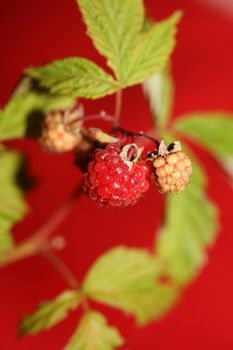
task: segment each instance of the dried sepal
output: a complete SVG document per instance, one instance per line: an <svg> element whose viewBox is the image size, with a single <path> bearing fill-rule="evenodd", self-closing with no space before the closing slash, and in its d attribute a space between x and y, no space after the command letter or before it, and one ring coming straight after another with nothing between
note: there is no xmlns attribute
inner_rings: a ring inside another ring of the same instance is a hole
<svg viewBox="0 0 233 350"><path fill-rule="evenodd" d="M89 128L89 133L91 138L92 137L94 140L104 144L113 143L118 142L119 140L111 135L105 132L98 128Z"/></svg>

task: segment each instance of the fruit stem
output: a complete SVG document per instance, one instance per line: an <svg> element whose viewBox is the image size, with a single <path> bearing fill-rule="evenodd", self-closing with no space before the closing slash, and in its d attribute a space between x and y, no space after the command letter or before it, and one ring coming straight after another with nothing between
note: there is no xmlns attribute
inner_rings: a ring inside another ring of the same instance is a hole
<svg viewBox="0 0 233 350"><path fill-rule="evenodd" d="M141 137L146 139L156 144L156 149L158 149L160 142L154 138L148 135L141 131L142 132L136 132L125 130L126 129L119 127L117 127L113 129L113 133L114 132L118 131L124 134L124 136Z"/></svg>
<svg viewBox="0 0 233 350"><path fill-rule="evenodd" d="M115 123L115 117L111 115L110 115L104 111L102 111L98 114L88 115L83 117L79 117L73 120L65 125L66 130L70 132L72 130L73 130L75 134L75 127L76 123L81 121L83 123L95 120L100 120L112 123L113 126ZM80 128L77 129L80 130Z"/></svg>
<svg viewBox="0 0 233 350"><path fill-rule="evenodd" d="M120 89L116 92L115 109L114 115L115 117L114 126L117 127L119 123L121 113L122 105L122 89Z"/></svg>

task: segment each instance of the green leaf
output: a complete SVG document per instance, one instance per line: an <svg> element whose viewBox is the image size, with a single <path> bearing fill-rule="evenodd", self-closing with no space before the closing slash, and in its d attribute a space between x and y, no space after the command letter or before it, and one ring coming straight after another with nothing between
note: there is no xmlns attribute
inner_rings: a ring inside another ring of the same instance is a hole
<svg viewBox="0 0 233 350"><path fill-rule="evenodd" d="M173 105L174 93L174 83L170 72L170 68L166 67L162 71L148 79L143 83L143 89L148 99L150 104L150 108L153 116L156 127L159 128L164 127L169 119L170 118Z"/></svg>
<svg viewBox="0 0 233 350"><path fill-rule="evenodd" d="M168 195L166 199L166 215L165 222L156 239L156 254L163 260L166 265L165 273L169 274L179 283L187 283L196 276L207 261L207 254L206 249L215 241L218 224L217 217L217 209L213 202L210 201L205 194L204 189L206 182L205 175L197 163L193 160L193 173L191 181L187 188L182 192L176 195Z"/></svg>
<svg viewBox="0 0 233 350"><path fill-rule="evenodd" d="M145 32L149 31L155 22L154 21L147 13L144 19L143 28L142 26L142 31Z"/></svg>
<svg viewBox="0 0 233 350"><path fill-rule="evenodd" d="M177 11L170 17L168 19L158 23L156 23L146 32L140 34L138 41L133 54L130 59L129 64L125 69L125 75L124 86L131 86L142 82L152 76L156 74L163 69L166 65L174 48L175 44L175 36L177 29L177 24L180 20L181 16L181 12Z"/></svg>
<svg viewBox="0 0 233 350"><path fill-rule="evenodd" d="M87 26L89 34L92 40L94 45L100 53L107 57L109 66L113 69L118 80L122 86L125 85L125 68L128 67L133 56L137 42L137 36L142 29L144 18L144 8L142 0L126 0L122 1L104 0L77 0Z"/></svg>
<svg viewBox="0 0 233 350"><path fill-rule="evenodd" d="M20 88L11 98L3 111L1 111L0 118L0 140L6 140L14 138L24 137L28 126L28 118L32 113L37 112L45 113L53 109L61 108L65 108L72 105L74 101L74 99L70 97L64 97L52 95L42 91L32 90L26 91ZM25 81L23 80L21 84Z"/></svg>
<svg viewBox="0 0 233 350"><path fill-rule="evenodd" d="M18 169L21 157L18 154L2 150L0 152L0 215L0 261L4 258L2 254L13 246L13 239L11 236L10 231L13 225L17 222L22 219L22 218L26 212L26 205L24 201L23 196L17 185L15 181L15 177Z"/></svg>
<svg viewBox="0 0 233 350"><path fill-rule="evenodd" d="M88 312L83 316L79 325L74 335L70 341L67 345L64 350L112 350L120 346L124 343L123 339L116 328L108 326L106 319L102 314L95 312Z"/></svg>
<svg viewBox="0 0 233 350"><path fill-rule="evenodd" d="M232 140L233 130L233 115L229 113L223 112L195 112L183 116L178 119L174 124L174 129L178 131L203 145L205 147L212 153L220 157L224 156L233 155L233 144Z"/></svg>
<svg viewBox="0 0 233 350"><path fill-rule="evenodd" d="M113 93L118 90L118 84L114 79L101 68L94 63L84 58L69 58L61 60L55 61L47 65L36 68L31 68L27 70L27 74L39 81L42 86L50 89L50 92L65 95L96 99Z"/></svg>
<svg viewBox="0 0 233 350"><path fill-rule="evenodd" d="M83 288L85 293L91 298L102 303L119 308L128 313L135 314L139 324L143 324L154 318L158 318L170 308L174 303L178 296L177 292L174 288L165 286L155 280L159 278L160 267L159 262L145 250L139 249L131 249L124 247L118 247L109 251L99 258L91 268L85 280Z"/></svg>
<svg viewBox="0 0 233 350"><path fill-rule="evenodd" d="M80 294L76 291L71 290L67 290L61 294L55 299L51 301L41 304L38 308L36 312L30 315L27 315L23 317L20 323L19 330L21 335L24 335L25 333L36 334L44 330L52 327L63 320L67 317L69 311L77 308L80 302Z"/></svg>

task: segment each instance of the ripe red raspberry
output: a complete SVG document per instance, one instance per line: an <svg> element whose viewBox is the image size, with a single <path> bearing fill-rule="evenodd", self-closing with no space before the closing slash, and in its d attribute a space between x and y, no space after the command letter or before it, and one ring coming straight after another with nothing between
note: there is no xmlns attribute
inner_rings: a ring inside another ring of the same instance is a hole
<svg viewBox="0 0 233 350"><path fill-rule="evenodd" d="M131 160L127 160L130 156L133 146L136 150L137 154L141 153L141 149L138 149L136 145L127 145L121 150L120 146L116 144L110 144L104 150L100 149L95 152L88 166L88 171L85 175L85 184L84 188L90 199L101 205L114 206L127 206L136 203L143 193L147 191L149 187L149 184L147 178L149 174L150 168L146 161L138 160L139 155ZM126 156L127 153L128 158Z"/></svg>
<svg viewBox="0 0 233 350"><path fill-rule="evenodd" d="M167 149L166 147L163 141L162 141L159 148L158 153L153 155L152 158L150 155L150 160L152 163L153 169L153 177L156 185L160 191L164 193L169 192L180 192L185 188L189 181L189 177L192 172L192 167L191 160L181 151L181 147L179 142L172 143Z"/></svg>
<svg viewBox="0 0 233 350"><path fill-rule="evenodd" d="M41 136L39 140L44 149L48 151L55 152L63 152L72 150L77 147L80 142L82 138L81 132L81 126L82 122L77 120L78 117L80 117L80 113L79 108L75 110L59 110L53 111L47 114L44 121L42 132Z"/></svg>

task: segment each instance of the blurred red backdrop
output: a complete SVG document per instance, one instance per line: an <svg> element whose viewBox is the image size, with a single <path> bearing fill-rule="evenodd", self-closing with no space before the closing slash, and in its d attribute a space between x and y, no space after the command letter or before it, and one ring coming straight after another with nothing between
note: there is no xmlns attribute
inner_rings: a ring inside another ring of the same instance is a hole
<svg viewBox="0 0 233 350"><path fill-rule="evenodd" d="M220 219L222 227L216 245L210 252L210 262L201 275L186 291L179 305L160 322L154 322L140 330L136 328L132 319L126 318L120 312L101 307L107 313L112 324L117 324L126 339L125 350L218 349L228 350L233 348L232 320L233 316L233 291L232 268L233 263L232 206L232 192L221 170L207 153L197 149L198 154L203 161L210 178L208 191L212 199L220 206ZM178 45L173 57L173 71L177 86L176 95L175 116L188 111L204 109L222 109L233 111L233 101L232 97L233 75L232 63L233 53L233 21L205 7L187 0L147 0L146 5L151 15L156 19L164 18L177 8L183 9L184 13L178 36ZM0 35L1 49L0 65L1 75L0 100L3 106L24 69L29 66L39 65L48 61L69 56L86 56L104 65L104 59L97 54L85 32L85 28L74 0L45 1L13 0L1 0L0 6L1 20L1 31ZM133 207L122 210L112 210L99 209L83 196L75 205L69 217L55 233L66 236L67 246L60 254L80 280L96 257L110 247L121 244L140 247L152 247L155 231L160 225L163 203L161 197L152 188L146 198ZM4 350L41 349L60 350L71 335L78 322L79 312L73 312L68 319L54 328L35 337L29 336L17 340L16 329L20 315L33 310L39 301L50 299L67 287L65 283L47 262L39 257L34 257L0 270L0 348ZM14 231L17 242L31 234L40 225L44 223L81 180L81 173L73 164L73 157L69 154L59 156L44 154L34 140L10 142L10 146L15 147L26 153L30 161L29 166L31 173L37 178L38 186L27 197L31 210L25 221L17 225ZM126 128L147 130L152 124L147 104L143 97L140 87L134 87L124 92L122 122ZM101 100L84 102L87 112L99 111L102 107L111 112L113 108L113 96Z"/></svg>

